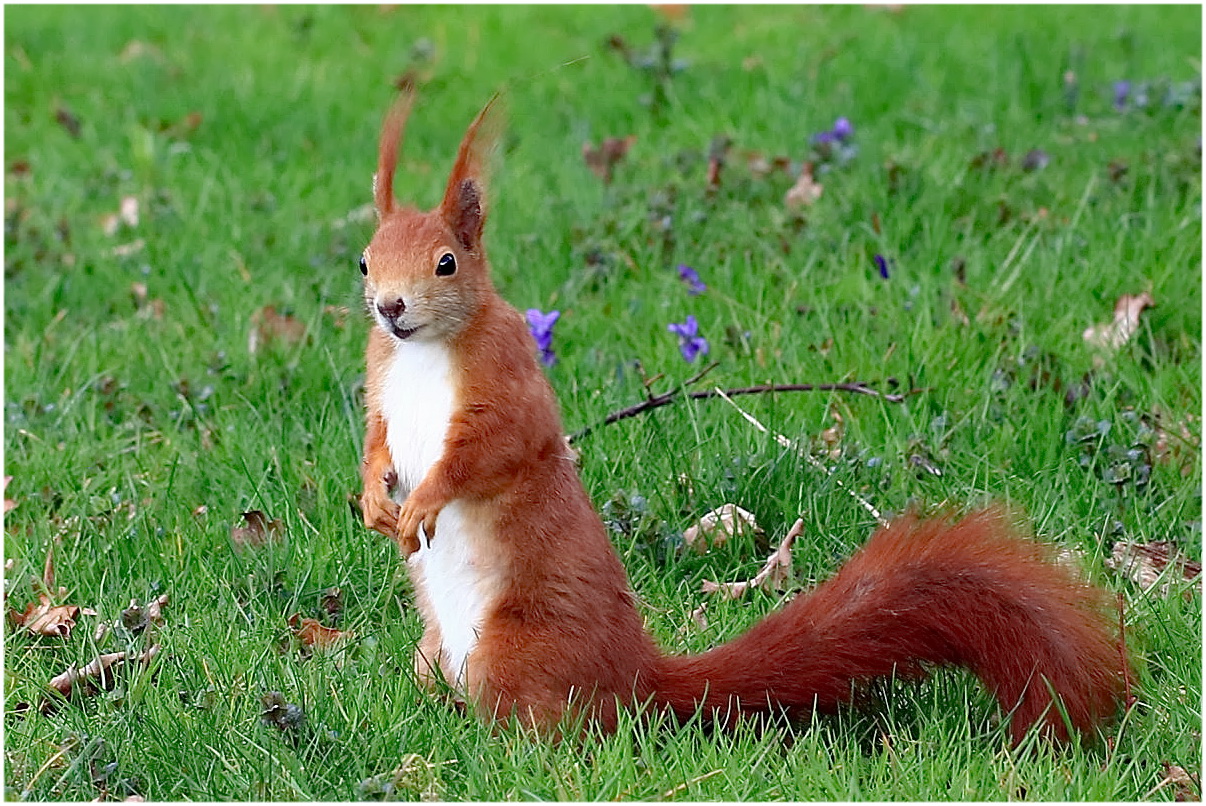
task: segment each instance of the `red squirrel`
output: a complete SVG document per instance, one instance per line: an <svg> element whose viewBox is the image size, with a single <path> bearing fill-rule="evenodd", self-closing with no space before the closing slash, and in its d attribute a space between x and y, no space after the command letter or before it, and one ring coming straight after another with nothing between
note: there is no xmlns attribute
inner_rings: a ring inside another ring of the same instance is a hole
<svg viewBox="0 0 1206 806"><path fill-rule="evenodd" d="M373 320L367 348L367 410L361 501L365 525L395 539L405 555L425 629L415 652L415 674L431 688L441 679L463 694L482 717L522 722L555 732L564 715L582 715L608 731L615 728L619 708L651 707L684 719L699 713L708 724L728 725L744 714L829 712L874 678L922 675L930 665L964 666L978 676L1009 714L1015 742L1036 724L1060 739L1069 736L1055 693L1073 729L1088 734L1115 712L1129 671L1098 591L1052 560L1045 546L1014 534L1002 514L982 510L959 519L902 517L879 531L834 577L798 597L729 643L695 656L666 656L645 631L627 575L581 482L563 432L556 398L537 361L537 348L521 316L492 286L483 237L487 208L485 160L493 141L491 103L471 122L458 151L441 203L429 212L395 204L392 187L400 141L414 96L408 89L391 109L382 128L373 193L379 224L360 261L366 304Z"/></svg>

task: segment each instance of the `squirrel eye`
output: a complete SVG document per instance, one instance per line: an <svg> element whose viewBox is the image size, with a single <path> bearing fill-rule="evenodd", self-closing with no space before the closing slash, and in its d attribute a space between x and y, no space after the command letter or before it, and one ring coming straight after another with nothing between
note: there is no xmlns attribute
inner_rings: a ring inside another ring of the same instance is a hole
<svg viewBox="0 0 1206 806"><path fill-rule="evenodd" d="M367 276L368 271L368 267L366 259L362 253L359 259L359 267L362 274L363 275Z"/></svg>
<svg viewBox="0 0 1206 806"><path fill-rule="evenodd" d="M436 269L436 275L441 276L449 276L454 274L457 268L455 258L452 253L445 253L439 260Z"/></svg>

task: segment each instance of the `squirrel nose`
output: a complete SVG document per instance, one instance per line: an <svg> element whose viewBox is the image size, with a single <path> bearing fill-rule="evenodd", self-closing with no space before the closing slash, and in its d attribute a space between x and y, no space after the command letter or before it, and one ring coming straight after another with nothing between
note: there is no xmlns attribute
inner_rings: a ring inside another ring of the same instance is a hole
<svg viewBox="0 0 1206 806"><path fill-rule="evenodd" d="M376 304L378 310L382 316L388 319L395 319L405 312L406 308L404 301L401 297L397 297L391 300L379 301Z"/></svg>

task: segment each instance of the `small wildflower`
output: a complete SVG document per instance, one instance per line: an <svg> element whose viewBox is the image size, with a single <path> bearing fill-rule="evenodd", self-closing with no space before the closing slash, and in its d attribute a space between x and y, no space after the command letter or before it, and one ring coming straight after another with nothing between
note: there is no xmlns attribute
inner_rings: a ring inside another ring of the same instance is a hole
<svg viewBox="0 0 1206 806"><path fill-rule="evenodd" d="M833 136L838 140L843 142L853 135L854 128L848 118L843 116L838 118L835 122L832 131Z"/></svg>
<svg viewBox="0 0 1206 806"><path fill-rule="evenodd" d="M693 362L699 354L707 354L709 350L709 345L705 338L698 336L698 323L694 315L688 315L683 323L672 323L668 325L668 331L676 334L679 338L679 348L685 361Z"/></svg>
<svg viewBox="0 0 1206 806"><path fill-rule="evenodd" d="M698 273L695 269L688 265L680 263L677 267L679 278L688 284L688 293L693 296L703 293L707 288L706 284L702 282Z"/></svg>
<svg viewBox="0 0 1206 806"><path fill-rule="evenodd" d="M554 310L546 314L538 309L533 308L526 311L526 317L531 334L540 351L540 359L545 366L552 366L556 361L556 357L552 347L553 328L560 315L560 311Z"/></svg>
<svg viewBox="0 0 1206 806"><path fill-rule="evenodd" d="M1113 103L1115 111L1122 112L1125 110L1131 89L1131 82L1126 80L1115 81L1113 88Z"/></svg>
<svg viewBox="0 0 1206 806"><path fill-rule="evenodd" d="M874 254L874 261L880 275L884 280L889 279L889 260L880 254Z"/></svg>
<svg viewBox="0 0 1206 806"><path fill-rule="evenodd" d="M816 155L820 164L819 169L823 171L828 170L830 162L842 165L850 161L857 153L857 146L850 141L854 133L854 127L850 120L844 116L836 119L831 129L819 132L812 136L811 141Z"/></svg>

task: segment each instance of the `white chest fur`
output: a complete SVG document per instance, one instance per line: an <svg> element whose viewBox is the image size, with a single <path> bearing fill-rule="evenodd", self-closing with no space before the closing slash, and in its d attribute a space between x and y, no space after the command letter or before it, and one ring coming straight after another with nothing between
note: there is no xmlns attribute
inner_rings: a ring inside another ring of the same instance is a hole
<svg viewBox="0 0 1206 806"><path fill-rule="evenodd" d="M410 342L398 344L382 390L382 412L387 425L387 442L399 482L399 503L418 485L441 456L454 407L451 355L442 344ZM480 566L473 554L482 536L470 533L472 522L466 517L462 503L454 500L439 514L436 538L429 543L422 539L422 548L408 559L416 582L423 587L440 632L445 663L457 679L453 683L463 683L465 664L475 645L487 604Z"/></svg>

